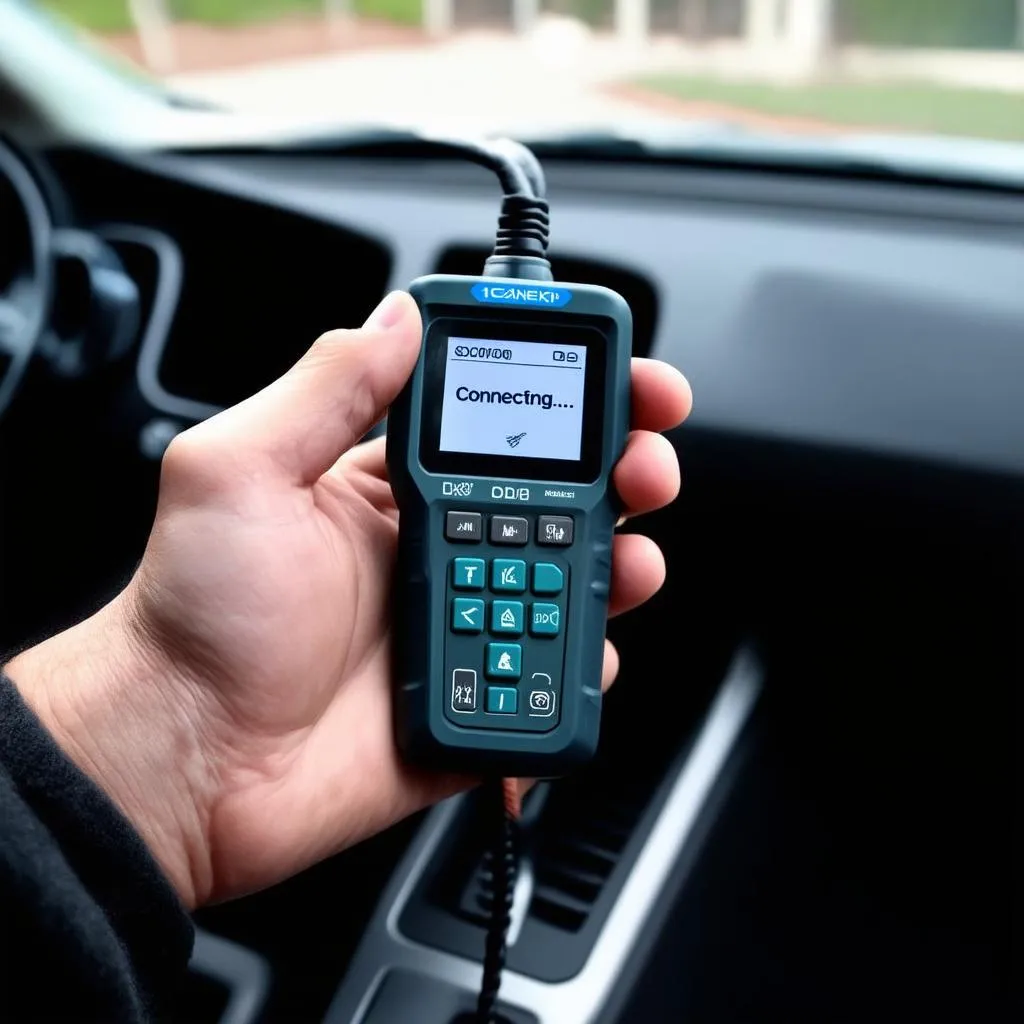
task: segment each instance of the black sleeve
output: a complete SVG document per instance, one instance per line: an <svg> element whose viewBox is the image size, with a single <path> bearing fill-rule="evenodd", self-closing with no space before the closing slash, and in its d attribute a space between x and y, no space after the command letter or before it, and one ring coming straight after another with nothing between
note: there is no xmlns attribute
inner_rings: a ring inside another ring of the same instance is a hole
<svg viewBox="0 0 1024 1024"><path fill-rule="evenodd" d="M110 1024L144 1021L183 979L194 938L190 919L138 834L104 794L63 753L8 680L0 676L0 1021L100 1021Z"/></svg>

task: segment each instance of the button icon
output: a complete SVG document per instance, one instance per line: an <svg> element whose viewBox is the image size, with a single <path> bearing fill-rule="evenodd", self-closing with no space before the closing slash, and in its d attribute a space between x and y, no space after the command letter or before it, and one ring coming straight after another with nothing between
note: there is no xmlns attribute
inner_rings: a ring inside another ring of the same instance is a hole
<svg viewBox="0 0 1024 1024"><path fill-rule="evenodd" d="M488 643L486 647L486 673L491 678L498 678L519 679L521 675L521 662L522 648L517 644Z"/></svg>
<svg viewBox="0 0 1024 1024"><path fill-rule="evenodd" d="M484 614L484 603L481 599L465 598L456 598L452 600L451 629L456 632L467 633L479 633L483 630Z"/></svg>
<svg viewBox="0 0 1024 1024"><path fill-rule="evenodd" d="M535 603L531 607L530 634L536 636L554 636L558 634L560 626L560 610L557 604Z"/></svg>
<svg viewBox="0 0 1024 1024"><path fill-rule="evenodd" d="M546 689L535 689L529 692L527 704L529 709L528 717L550 717L554 714L556 702L556 696L553 691Z"/></svg>
<svg viewBox="0 0 1024 1024"><path fill-rule="evenodd" d="M482 517L481 513L469 512L450 511L446 513L445 530L445 537L449 540L459 542L479 542L482 538Z"/></svg>
<svg viewBox="0 0 1024 1024"><path fill-rule="evenodd" d="M541 516L538 520L538 543L546 545L567 546L573 542L574 522L572 518L567 516Z"/></svg>
<svg viewBox="0 0 1024 1024"><path fill-rule="evenodd" d="M518 705L518 693L516 689L511 687L501 687L489 686L486 691L485 709L487 713L496 714L516 714Z"/></svg>
<svg viewBox="0 0 1024 1024"><path fill-rule="evenodd" d="M553 563L540 562L533 565L533 593L540 595L556 595L562 592L564 584L564 577L562 569Z"/></svg>
<svg viewBox="0 0 1024 1024"><path fill-rule="evenodd" d="M523 603L516 601L493 601L491 608L491 619L490 628L493 633L504 634L521 635L524 629L524 612Z"/></svg>
<svg viewBox="0 0 1024 1024"><path fill-rule="evenodd" d="M525 545L529 538L529 523L524 517L504 516L492 516L490 520L490 541L495 544L518 545Z"/></svg>
<svg viewBox="0 0 1024 1024"><path fill-rule="evenodd" d="M477 680L477 671L470 669L454 669L452 676L452 686L451 709L457 713L471 713L477 710L476 684Z"/></svg>
<svg viewBox="0 0 1024 1024"><path fill-rule="evenodd" d="M520 560L502 559L495 559L492 563L491 582L492 590L519 593L525 591L526 577L526 563Z"/></svg>
<svg viewBox="0 0 1024 1024"><path fill-rule="evenodd" d="M485 573L485 563L483 559L473 558L457 558L453 560L452 577L452 586L460 590L482 590L486 584Z"/></svg>

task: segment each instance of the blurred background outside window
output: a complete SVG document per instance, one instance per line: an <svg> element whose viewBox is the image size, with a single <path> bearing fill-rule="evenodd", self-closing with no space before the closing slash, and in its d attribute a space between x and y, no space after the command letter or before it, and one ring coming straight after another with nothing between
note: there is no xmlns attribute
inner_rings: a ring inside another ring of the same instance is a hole
<svg viewBox="0 0 1024 1024"><path fill-rule="evenodd" d="M109 52L164 80L177 92L224 108L284 116L324 115L364 123L434 124L444 120L478 132L709 123L739 131L831 137L869 132L1024 140L1024 0L38 0Z"/></svg>

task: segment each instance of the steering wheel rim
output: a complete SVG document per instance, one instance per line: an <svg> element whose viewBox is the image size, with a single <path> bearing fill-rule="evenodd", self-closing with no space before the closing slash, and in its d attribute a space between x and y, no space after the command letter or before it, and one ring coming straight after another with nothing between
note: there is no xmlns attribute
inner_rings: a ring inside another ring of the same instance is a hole
<svg viewBox="0 0 1024 1024"><path fill-rule="evenodd" d="M14 286L0 296L0 356L8 356L11 362L5 372L0 369L0 418L11 403L47 323L52 301L54 282L50 250L52 223L46 200L27 166L4 140L0 137L0 175L9 183L20 205L28 226L29 242L31 247L29 276L15 278Z"/></svg>

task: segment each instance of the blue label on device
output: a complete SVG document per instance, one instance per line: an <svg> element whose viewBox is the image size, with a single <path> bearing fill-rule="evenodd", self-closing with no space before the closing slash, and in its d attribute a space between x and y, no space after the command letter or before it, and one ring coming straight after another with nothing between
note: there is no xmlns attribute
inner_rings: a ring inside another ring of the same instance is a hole
<svg viewBox="0 0 1024 1024"><path fill-rule="evenodd" d="M485 303L556 308L566 306L572 297L570 289L542 285L494 284L479 282L472 286L471 293L477 301Z"/></svg>

